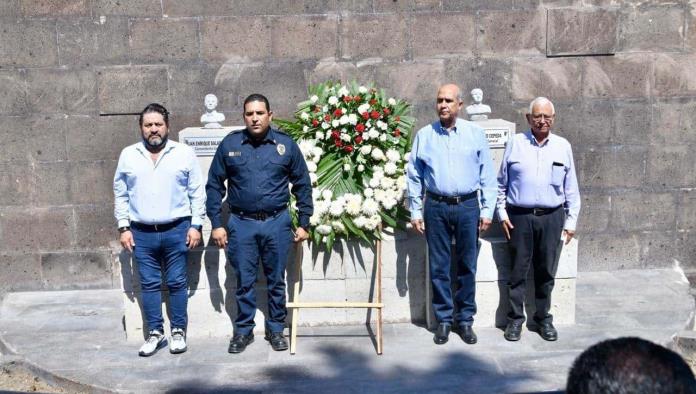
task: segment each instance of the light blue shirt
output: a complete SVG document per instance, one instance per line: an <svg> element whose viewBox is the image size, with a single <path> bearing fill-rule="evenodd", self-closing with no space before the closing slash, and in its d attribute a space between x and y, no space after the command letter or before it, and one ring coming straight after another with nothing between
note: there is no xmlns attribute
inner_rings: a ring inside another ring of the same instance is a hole
<svg viewBox="0 0 696 394"><path fill-rule="evenodd" d="M407 167L407 184L411 217L414 220L423 218L422 206L423 196L426 191L444 196L460 196L480 190L481 217L490 219L493 215L496 191L495 172L484 130L480 126L465 120L457 119L454 127L449 132L437 121L419 130L414 139Z"/></svg>
<svg viewBox="0 0 696 394"><path fill-rule="evenodd" d="M531 131L515 134L508 142L501 164L498 176L498 193L497 210L500 220L507 220L506 204L528 208L550 208L564 205L566 212L565 229L574 231L581 204L578 185L571 146L566 139L555 134L550 133L547 139L539 146Z"/></svg>
<svg viewBox="0 0 696 394"><path fill-rule="evenodd" d="M200 168L197 158L192 148L184 144L169 140L154 164L143 141L122 149L114 178L113 187L115 198L114 214L119 227L128 226L131 221L149 224L162 224L171 222L179 218L191 216L191 225L202 225L205 217L205 191Z"/></svg>

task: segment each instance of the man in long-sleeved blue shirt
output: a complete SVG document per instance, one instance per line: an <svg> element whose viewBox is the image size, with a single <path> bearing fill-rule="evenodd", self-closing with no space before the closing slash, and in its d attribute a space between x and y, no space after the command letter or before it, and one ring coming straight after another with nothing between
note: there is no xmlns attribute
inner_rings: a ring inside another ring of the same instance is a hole
<svg viewBox="0 0 696 394"><path fill-rule="evenodd" d="M412 224L417 231L426 235L429 255L429 266L433 292L433 310L439 324L434 337L435 344L446 344L453 324L458 323L460 336L468 344L476 343L477 339L472 327L474 316L476 312L475 293L475 279L479 231L485 231L490 225L493 213L496 191L495 174L488 144L483 129L475 124L458 118L458 114L463 105L459 88L454 84L440 86L437 95L436 108L439 120L419 130L414 139L407 169L407 183ZM457 313L452 296L450 272L451 252L451 240L454 235L456 244L455 255L458 289L454 298L457 302Z"/></svg>
<svg viewBox="0 0 696 394"><path fill-rule="evenodd" d="M313 212L311 183L307 167L298 145L288 135L271 128L272 113L267 98L258 94L252 94L244 101L244 112L245 130L227 135L218 147L210 168L206 187L207 195L207 213L211 221L213 241L221 248L227 247L228 259L235 270L237 281L236 299L238 312L234 325L234 333L228 351L232 353L241 353L253 340L254 317L256 312L255 284L257 276L259 256L262 261L267 280L269 311L266 321L266 338L275 350L286 350L288 345L283 333L287 312L284 275L288 254L292 241L299 242L308 239L309 219ZM297 202L299 227L293 232L288 206L290 197L289 182ZM225 230L221 212L222 199L225 195L225 181L227 181L227 200L231 213Z"/></svg>
<svg viewBox="0 0 696 394"><path fill-rule="evenodd" d="M533 267L535 287L535 311L534 320L543 339L553 341L557 339L557 332L552 323L552 316L549 312L557 265L557 253L561 236L567 244L574 235L581 203L571 146L567 140L551 132L555 116L554 104L546 98L540 97L532 101L526 118L532 130L514 135L507 144L498 176L498 192L497 211L510 246L512 265L508 285L511 308L504 336L509 341L520 340L521 329L525 319L523 305L526 292L526 280L529 269Z"/></svg>

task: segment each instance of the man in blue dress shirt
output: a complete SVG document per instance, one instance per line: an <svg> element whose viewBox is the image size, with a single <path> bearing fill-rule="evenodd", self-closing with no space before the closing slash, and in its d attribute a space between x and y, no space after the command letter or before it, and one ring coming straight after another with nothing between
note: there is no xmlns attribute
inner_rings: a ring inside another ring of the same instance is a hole
<svg viewBox="0 0 696 394"><path fill-rule="evenodd" d="M169 113L163 106L154 103L149 105L141 112L139 120L143 141L127 147L121 153L114 178L115 214L119 229L121 246L132 253L138 267L142 292L142 307L149 334L139 352L140 356L149 356L168 344L163 329L161 297L162 271L163 269L169 294L169 307L171 327L170 353L181 353L186 351L187 305L187 252L199 244L201 237L200 231L205 215L205 193L200 167L195 153L189 146L168 140Z"/></svg>
<svg viewBox="0 0 696 394"><path fill-rule="evenodd" d="M265 323L265 338L276 351L286 350L288 345L283 333L287 313L284 274L291 242L300 242L308 238L309 219L313 212L311 183L306 163L297 144L287 135L271 127L272 114L267 98L259 94L252 94L244 100L244 114L245 130L227 135L219 145L210 168L206 189L208 196L206 204L207 212L212 224L212 238L218 247L227 248L228 259L235 271L237 282L236 299L238 313L234 323L234 333L228 349L229 353L241 353L254 339L253 330L255 326L256 302L255 285L260 257L267 280L268 302L268 313ZM299 222L299 227L293 232L288 206L291 192L296 196ZM222 200L225 195L225 181L227 181L227 200L231 214L225 229L221 213Z"/></svg>
<svg viewBox="0 0 696 394"><path fill-rule="evenodd" d="M522 326L525 320L523 308L526 292L526 282L528 271L532 266L534 276L536 309L533 319L542 338L548 341L556 341L557 332L552 323L553 318L550 313L551 297L558 262L556 256L562 240L567 244L574 235L581 203L571 146L567 140L551 132L555 117L554 104L546 98L540 97L532 101L526 118L530 126L530 131L514 135L507 144L498 176L498 192L497 211L510 247L512 263L508 285L511 308L504 336L509 341L520 340Z"/></svg>
<svg viewBox="0 0 696 394"><path fill-rule="evenodd" d="M474 344L478 340L472 327L476 311L475 294L475 278L477 262L479 231L485 231L490 225L494 209L495 193L495 172L484 130L475 124L458 118L458 114L463 105L460 90L456 85L448 84L438 88L436 107L439 120L419 130L414 139L407 168L407 183L412 224L417 231L425 234L428 246L430 272L433 294L432 305L438 325L434 338L436 344L445 344L454 323L458 324L459 333L465 343ZM450 274L452 236L455 240L454 259L457 266L457 290L453 301Z"/></svg>

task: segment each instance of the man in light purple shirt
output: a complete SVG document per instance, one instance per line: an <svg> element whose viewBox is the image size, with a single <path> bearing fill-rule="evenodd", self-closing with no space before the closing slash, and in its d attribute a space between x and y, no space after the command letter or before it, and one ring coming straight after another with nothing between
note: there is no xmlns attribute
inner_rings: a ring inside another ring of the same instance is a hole
<svg viewBox="0 0 696 394"><path fill-rule="evenodd" d="M508 285L511 308L504 336L509 341L520 340L522 326L525 320L523 309L526 292L526 278L531 265L534 273L536 311L533 318L541 337L548 341L556 341L557 332L552 323L553 316L549 313L557 265L557 252L562 240L567 244L575 234L576 223L581 204L571 146L567 140L551 132L555 116L554 104L545 97L538 97L531 102L527 119L532 130L514 135L507 144L498 176L498 189L497 212L510 247L512 264Z"/></svg>

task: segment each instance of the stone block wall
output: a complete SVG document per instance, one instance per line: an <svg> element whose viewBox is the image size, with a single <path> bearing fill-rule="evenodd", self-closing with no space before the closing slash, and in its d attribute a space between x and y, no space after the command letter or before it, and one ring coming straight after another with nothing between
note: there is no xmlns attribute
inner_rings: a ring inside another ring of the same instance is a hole
<svg viewBox="0 0 696 394"><path fill-rule="evenodd" d="M529 101L538 94L548 96L557 104L557 131L573 143L584 203L579 225L579 270L663 267L678 261L688 270L696 270L695 162L691 154L696 146L696 11L689 1L551 0L281 0L128 0L7 0L0 4L0 291L119 287L119 274L110 264L111 245L117 237L112 216L111 181L120 149L139 139L135 116L120 114L137 112L151 101L161 102L171 110L173 138L184 127L197 126L205 93L216 93L229 124L240 124L242 98L255 91L269 95L276 116L290 117L297 102L306 96L306 85L330 79L369 81L411 102L419 127L435 119L433 97L438 84L454 80L466 91L480 86L496 117L516 122L518 131L526 129L523 116Z"/></svg>

